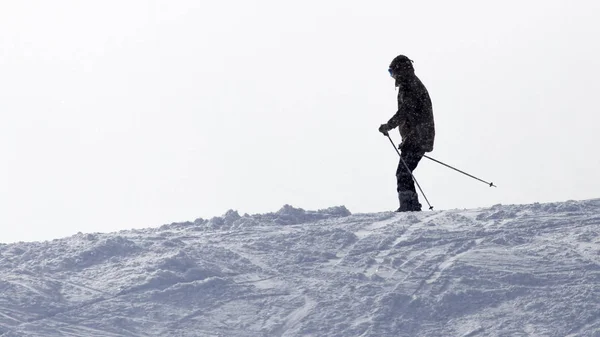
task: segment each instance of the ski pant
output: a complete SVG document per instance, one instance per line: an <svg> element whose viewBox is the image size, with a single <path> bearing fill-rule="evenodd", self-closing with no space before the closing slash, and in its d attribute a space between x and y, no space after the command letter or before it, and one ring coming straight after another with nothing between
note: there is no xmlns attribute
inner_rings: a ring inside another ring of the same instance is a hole
<svg viewBox="0 0 600 337"><path fill-rule="evenodd" d="M397 190L402 210L407 207L411 210L412 207L421 206L418 202L418 197L413 179L411 174L416 168L424 154L422 151L403 150L401 152L401 158L396 172L397 182Z"/></svg>

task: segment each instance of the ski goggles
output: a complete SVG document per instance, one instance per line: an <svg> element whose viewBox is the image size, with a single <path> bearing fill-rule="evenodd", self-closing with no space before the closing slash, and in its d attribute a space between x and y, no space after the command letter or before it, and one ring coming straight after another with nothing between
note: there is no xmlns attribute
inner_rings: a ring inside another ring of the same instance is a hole
<svg viewBox="0 0 600 337"><path fill-rule="evenodd" d="M393 70L390 68L389 67L388 71L391 77L394 78L395 78Z"/></svg>

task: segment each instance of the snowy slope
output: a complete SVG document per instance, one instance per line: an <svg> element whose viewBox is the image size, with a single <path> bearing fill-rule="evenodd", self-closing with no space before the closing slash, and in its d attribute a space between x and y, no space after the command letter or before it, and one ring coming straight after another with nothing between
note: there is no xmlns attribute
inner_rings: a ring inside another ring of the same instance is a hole
<svg viewBox="0 0 600 337"><path fill-rule="evenodd" d="M230 211L223 217L166 225L159 228L107 234L81 234L55 241L0 245L0 336L406 336L600 336L600 199L586 201L527 205L495 206L487 209L436 211L407 214L385 213L352 215L343 207L311 212L286 206L276 213L249 216Z"/></svg>

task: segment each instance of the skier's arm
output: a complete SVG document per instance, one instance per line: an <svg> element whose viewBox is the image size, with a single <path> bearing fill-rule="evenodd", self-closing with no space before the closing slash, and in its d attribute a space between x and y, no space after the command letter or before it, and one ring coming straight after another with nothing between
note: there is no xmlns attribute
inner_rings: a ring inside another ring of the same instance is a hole
<svg viewBox="0 0 600 337"><path fill-rule="evenodd" d="M390 130L395 128L399 126L406 118L406 113L402 107L396 112L396 114L395 115L391 117L389 121L388 120L387 125Z"/></svg>
<svg viewBox="0 0 600 337"><path fill-rule="evenodd" d="M396 113L387 123L383 124L379 127L379 132L383 133L384 135L388 136L388 131L389 131L397 127L402 123L403 123L405 118L406 118L406 115L403 109L399 109Z"/></svg>
<svg viewBox="0 0 600 337"><path fill-rule="evenodd" d="M405 123L409 117L410 109L413 105L410 97L405 97L403 103L399 104L399 107L396 113L389 119L387 123L381 125L379 131L386 135L388 130L389 131Z"/></svg>
<svg viewBox="0 0 600 337"><path fill-rule="evenodd" d="M410 121L414 121L417 110L418 102L418 98L411 95L406 95L403 100L403 102L399 105L398 110L394 116L387 122L387 124L390 130Z"/></svg>

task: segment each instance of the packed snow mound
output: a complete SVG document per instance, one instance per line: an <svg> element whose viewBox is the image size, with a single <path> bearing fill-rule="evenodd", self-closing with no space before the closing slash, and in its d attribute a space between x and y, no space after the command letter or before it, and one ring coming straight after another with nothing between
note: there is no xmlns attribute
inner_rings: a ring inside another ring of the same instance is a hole
<svg viewBox="0 0 600 337"><path fill-rule="evenodd" d="M201 218L197 219L193 222L175 223L161 227L163 230L168 228L195 227L195 230L228 229L233 229L260 224L293 225L299 224L332 218L345 217L351 215L350 211L344 206L332 207L316 211L309 211L299 208L295 208L286 204L278 212L251 216L245 213L242 218L237 211L231 210L227 211L222 217L215 217L209 220L205 220Z"/></svg>
<svg viewBox="0 0 600 337"><path fill-rule="evenodd" d="M495 206L485 209L400 213L351 214L344 206L309 212L286 205L276 213L240 216L235 210L214 219L166 225L159 228L104 234L81 234L54 241L0 245L0 336L349 336L600 336L600 199L546 204Z"/></svg>

